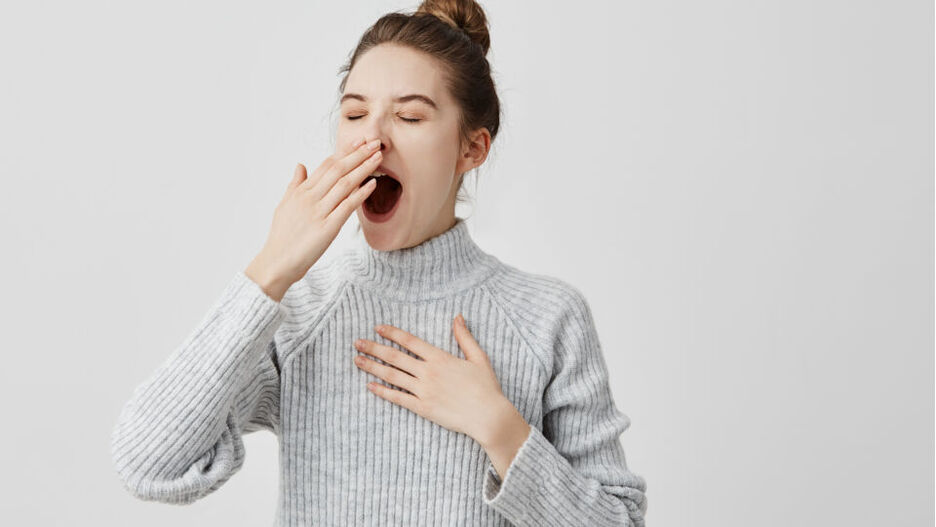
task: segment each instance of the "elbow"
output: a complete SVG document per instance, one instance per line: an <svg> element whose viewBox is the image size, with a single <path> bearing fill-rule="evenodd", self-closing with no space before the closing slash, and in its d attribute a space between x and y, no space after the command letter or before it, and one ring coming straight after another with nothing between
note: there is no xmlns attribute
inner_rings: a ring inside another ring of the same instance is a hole
<svg viewBox="0 0 936 527"><path fill-rule="evenodd" d="M188 491L183 490L178 480L162 480L150 479L137 475L130 475L120 474L122 486L130 495L139 500L181 505L191 504L201 498L204 494L193 489Z"/></svg>
<svg viewBox="0 0 936 527"><path fill-rule="evenodd" d="M177 456L166 455L168 451L161 449L131 448L133 442L119 441L116 434L112 445L112 460L114 468L125 490L137 499L172 504L190 504L217 490L242 467L244 459L244 448L240 437L226 429L221 438L206 451L189 460L181 459Z"/></svg>
<svg viewBox="0 0 936 527"><path fill-rule="evenodd" d="M616 488L614 493L618 499L623 505L625 518L624 525L631 527L645 527L645 517L648 507L648 503L646 493L646 481L639 475L631 474L633 480L631 484L626 486Z"/></svg>
<svg viewBox="0 0 936 527"><path fill-rule="evenodd" d="M127 466L115 465L118 476L124 488L135 498L146 501L153 501L171 504L190 504L217 490L242 466L242 461L229 456L219 456L214 448L199 458L182 472L177 474L169 473L154 465L142 465L134 469Z"/></svg>

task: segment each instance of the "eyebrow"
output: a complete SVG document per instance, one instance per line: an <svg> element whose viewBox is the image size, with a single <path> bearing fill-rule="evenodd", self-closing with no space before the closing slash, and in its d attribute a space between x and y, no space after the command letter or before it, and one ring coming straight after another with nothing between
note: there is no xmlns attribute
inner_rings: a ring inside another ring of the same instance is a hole
<svg viewBox="0 0 936 527"><path fill-rule="evenodd" d="M420 101L430 106L434 109L438 110L438 106L430 97L420 94L406 94L408 95L399 96L393 99L396 102L407 102L413 100ZM367 102L367 98L361 94L353 93L346 93L341 97L340 104L343 104L345 100L354 99Z"/></svg>

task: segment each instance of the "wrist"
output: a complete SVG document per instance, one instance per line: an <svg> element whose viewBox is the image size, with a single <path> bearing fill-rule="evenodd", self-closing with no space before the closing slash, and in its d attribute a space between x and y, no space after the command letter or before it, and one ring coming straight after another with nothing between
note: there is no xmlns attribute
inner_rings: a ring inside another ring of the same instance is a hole
<svg viewBox="0 0 936 527"><path fill-rule="evenodd" d="M280 302L288 289L294 281L289 279L282 273L277 271L273 268L265 263L262 255L258 255L247 267L244 271L245 275L260 286L264 293L276 302Z"/></svg>
<svg viewBox="0 0 936 527"><path fill-rule="evenodd" d="M480 432L476 440L484 449L489 451L505 445L515 444L519 438L525 438L529 432L528 424L523 416L507 398L503 397L497 404L493 405L489 420Z"/></svg>

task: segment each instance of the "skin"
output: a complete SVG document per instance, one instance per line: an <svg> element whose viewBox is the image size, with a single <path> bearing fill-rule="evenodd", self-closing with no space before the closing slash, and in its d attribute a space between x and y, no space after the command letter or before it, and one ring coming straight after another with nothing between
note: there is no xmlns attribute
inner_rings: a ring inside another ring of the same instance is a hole
<svg viewBox="0 0 936 527"><path fill-rule="evenodd" d="M381 224L369 221L360 206L356 211L368 244L375 249L386 251L415 246L450 229L455 224L455 203L460 175L484 162L490 149L490 133L485 127L471 132L469 141L461 142L458 132L459 107L444 84L444 71L434 58L416 50L394 44L380 44L362 55L348 74L343 95L358 94L367 99L343 98L337 136L338 147L347 150L354 141L380 139L382 163L395 172L403 184L403 195L393 218ZM483 447L502 481L521 444L529 437L530 425L502 392L489 358L469 331L460 314L453 319L452 331L466 359L461 359L397 327L381 324L374 330L421 358L415 359L397 349L372 340L358 339L353 346L362 353L352 359L357 367L388 384L404 388L414 395L374 382L366 384L370 391L388 402L399 405L450 430L466 434ZM418 100L394 101L396 96L421 93L434 101L437 108ZM368 357L376 357L388 365L378 363Z"/></svg>
<svg viewBox="0 0 936 527"><path fill-rule="evenodd" d="M368 221L361 206L356 211L368 244L375 249L386 251L414 246L451 228L455 221L455 203L459 175L484 163L490 149L491 133L485 128L475 130L466 144L461 143L458 133L459 108L444 83L443 71L435 59L419 51L393 44L381 44L363 54L348 74L343 95L356 94L364 96L367 102L351 98L342 100L336 141L339 146L351 143L360 138L381 140L382 163L398 174L403 186L401 201L393 217L383 224ZM394 102L395 96L420 93L432 99L439 108L434 109L429 105L417 100ZM410 123L404 119L420 119Z"/></svg>

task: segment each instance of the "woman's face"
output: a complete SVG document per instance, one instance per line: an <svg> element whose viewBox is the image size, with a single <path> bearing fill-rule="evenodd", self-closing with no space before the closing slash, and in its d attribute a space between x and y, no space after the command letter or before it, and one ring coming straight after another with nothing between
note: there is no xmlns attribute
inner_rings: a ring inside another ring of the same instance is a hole
<svg viewBox="0 0 936 527"><path fill-rule="evenodd" d="M489 148L490 136L486 129L479 131L471 145L460 145L458 130L459 109L444 84L441 70L432 57L410 48L391 44L380 44L361 55L348 74L340 104L340 114L336 140L338 148L349 145L359 138L380 139L383 156L380 164L391 172L402 185L402 192L389 220L378 221L364 210L369 204L362 205L356 212L369 245L378 250L390 250L413 246L450 228L454 221L458 176L483 162ZM382 189L384 177L370 195L373 199Z"/></svg>

